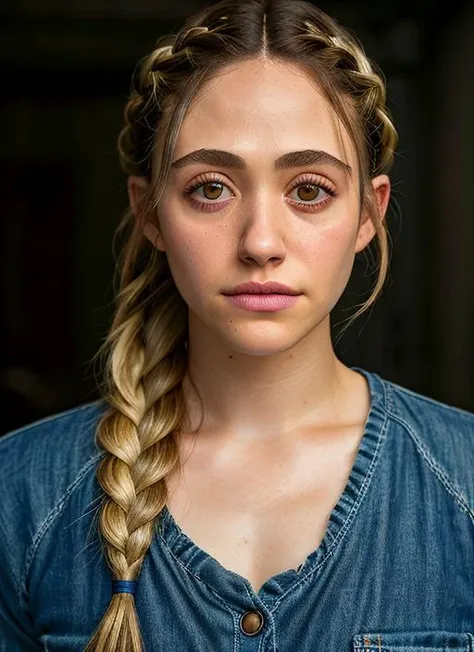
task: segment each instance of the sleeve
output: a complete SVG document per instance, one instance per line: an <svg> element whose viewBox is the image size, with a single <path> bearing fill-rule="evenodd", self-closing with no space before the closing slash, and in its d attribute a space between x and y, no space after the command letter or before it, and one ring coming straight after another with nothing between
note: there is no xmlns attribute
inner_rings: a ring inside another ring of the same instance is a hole
<svg viewBox="0 0 474 652"><path fill-rule="evenodd" d="M0 652L30 652L44 649L36 640L33 634L31 621L27 613L21 606L17 597L15 588L16 582L10 577L2 554L2 559L0 559Z"/></svg>
<svg viewBox="0 0 474 652"><path fill-rule="evenodd" d="M28 570L36 550L35 543L50 513L78 478L80 471L86 463L94 464L98 452L93 435L98 414L102 411L102 402L96 402L53 415L0 437L0 652L31 652L45 649L45 645L41 642L37 624L36 607L29 607L28 587ZM43 604L38 608L47 610L51 605Z"/></svg>
<svg viewBox="0 0 474 652"><path fill-rule="evenodd" d="M11 448L6 446L7 440L0 442L0 652L29 652L44 649L35 637L33 623L22 602L20 592L20 580L24 557L25 545L24 537L21 533L21 523L24 518L21 492L16 479L18 470Z"/></svg>

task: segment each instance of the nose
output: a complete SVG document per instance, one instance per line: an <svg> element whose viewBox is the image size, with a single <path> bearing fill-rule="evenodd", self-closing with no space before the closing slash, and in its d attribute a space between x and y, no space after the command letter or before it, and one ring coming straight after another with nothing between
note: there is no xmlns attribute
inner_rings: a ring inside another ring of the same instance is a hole
<svg viewBox="0 0 474 652"><path fill-rule="evenodd" d="M284 221L283 217L284 207L281 200L267 192L260 194L252 200L242 204L242 217L238 219L241 231L240 235L238 253L241 260L247 264L256 262L260 267L270 262L279 263L283 261L286 255L286 249L284 233Z"/></svg>

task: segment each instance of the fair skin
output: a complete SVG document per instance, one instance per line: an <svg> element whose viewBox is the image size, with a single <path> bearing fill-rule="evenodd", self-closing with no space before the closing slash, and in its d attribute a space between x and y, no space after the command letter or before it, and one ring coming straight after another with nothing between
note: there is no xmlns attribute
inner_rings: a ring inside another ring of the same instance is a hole
<svg viewBox="0 0 474 652"><path fill-rule="evenodd" d="M145 215L141 209L146 181L130 176L128 184L131 207L151 242L167 255L175 283L189 308L189 366L203 402L204 420L197 436L183 440L184 466L180 478L170 478L169 488L175 490L175 518L180 512L189 535L229 567L246 576L258 588L269 575L302 562L323 536L328 514L345 486L371 404L366 380L336 359L330 336L330 314L348 283L356 253L365 249L376 233L372 222L367 214L360 215L358 168L354 147L330 105L302 71L286 63L255 59L229 68L209 82L194 102L181 127L172 161L201 148L223 150L243 158L245 169L200 162L172 169L156 215ZM250 312L232 304L221 292L245 281L282 282L302 293L293 306L276 312ZM310 149L325 152L345 165L326 160L275 170L275 160L285 153ZM385 215L390 192L389 178L382 174L372 181L381 221ZM201 411L190 387L185 383L191 430L200 422ZM197 180L202 184L190 196L202 206L194 206L183 191ZM198 524L207 521L205 513L214 525L211 539ZM316 524L303 536L301 527L311 519ZM277 526L279 545L274 549Z"/></svg>

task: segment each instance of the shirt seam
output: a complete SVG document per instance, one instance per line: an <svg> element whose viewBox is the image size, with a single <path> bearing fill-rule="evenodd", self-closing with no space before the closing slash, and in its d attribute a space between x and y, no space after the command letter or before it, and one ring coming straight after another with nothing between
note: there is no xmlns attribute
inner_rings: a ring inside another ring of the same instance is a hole
<svg viewBox="0 0 474 652"><path fill-rule="evenodd" d="M27 578L29 573L39 546L49 528L52 524L61 514L66 504L68 499L73 493L87 473L105 453L102 451L96 454L85 463L72 483L69 485L56 504L47 515L34 536L30 545L27 550L24 565L24 569L17 587L17 596L22 603L24 608L26 608L26 598L28 594L26 587Z"/></svg>
<svg viewBox="0 0 474 652"><path fill-rule="evenodd" d="M388 431L390 413L386 406L390 401L390 389L386 383L382 383L381 389L383 396L380 407L381 415L381 422L373 457L359 491L359 499L352 507L347 515L346 523L332 541L323 557L315 567L310 570L297 581L292 584L278 597L270 608L263 599L256 594L254 598L249 592L245 583L247 595L253 604L264 608L267 615L274 614L281 603L286 596L297 589L303 583L310 580L313 576L330 558L338 547L339 540L345 536L347 531L351 526L359 511L371 484L375 469L379 461L379 453ZM216 595L222 600L221 596L198 575L174 555L163 536L160 532L158 535L166 548L179 565L190 574L202 582Z"/></svg>
<svg viewBox="0 0 474 652"><path fill-rule="evenodd" d="M470 517L472 523L474 524L474 510L469 504L462 490L452 478L443 466L434 458L423 444L409 423L399 415L389 411L390 417L404 428L413 441L418 452L421 456L430 470L431 470L454 501L457 506Z"/></svg>
<svg viewBox="0 0 474 652"><path fill-rule="evenodd" d="M217 591L210 585L198 574L192 570L177 557L162 535L158 535L167 551L181 568L187 573L191 575L206 586L226 608L232 613L234 613L234 609L225 600L218 591ZM245 583L244 584L245 589L250 602L255 606L257 606L253 597L247 590ZM264 606L266 611L269 612L268 608L263 601L259 599L258 607L261 602Z"/></svg>
<svg viewBox="0 0 474 652"><path fill-rule="evenodd" d="M160 532L158 536L161 540L165 549L168 553L175 561L180 568L195 578L205 586L217 599L230 614L234 624L234 650L238 650L238 618L235 611L213 587L211 586L196 573L187 567L173 552L173 551ZM250 601L254 604L254 600Z"/></svg>
<svg viewBox="0 0 474 652"><path fill-rule="evenodd" d="M287 595L295 590L302 584L311 580L315 573L323 567L338 548L339 540L344 538L352 525L359 512L369 490L377 466L380 462L380 451L386 439L390 421L389 416L389 412L385 409L382 423L378 434L378 438L373 457L359 491L359 498L348 513L345 523L334 540L328 548L324 557L309 571L298 581L288 587L277 599L271 608L271 612L275 613L280 604ZM384 397L388 403L388 397L386 388L384 388ZM383 406L381 411L384 412Z"/></svg>

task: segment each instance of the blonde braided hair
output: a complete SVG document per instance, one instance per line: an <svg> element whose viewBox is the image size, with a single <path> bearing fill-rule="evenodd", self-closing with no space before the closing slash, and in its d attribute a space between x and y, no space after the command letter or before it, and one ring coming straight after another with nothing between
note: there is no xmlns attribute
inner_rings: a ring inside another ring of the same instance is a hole
<svg viewBox="0 0 474 652"><path fill-rule="evenodd" d="M355 143L359 167L362 172L360 176L361 208L366 208L372 220L376 233L380 260L377 280L369 297L348 320L346 326L339 332L339 338L360 315L367 311L375 302L382 291L388 271L389 259L389 233L386 223L379 220L374 197L371 186L371 178L378 174L387 173L391 169L398 140L397 134L386 105L386 87L382 73L366 56L362 47L355 38L322 13L319 21L304 21L308 31L305 38L313 49L317 49L321 65L319 83L328 100L332 103L347 130ZM325 70L338 71L339 87L336 92L330 79L325 78ZM363 130L354 129L354 123L360 122L363 126ZM345 103L345 108L341 101L341 90Z"/></svg>
<svg viewBox="0 0 474 652"><path fill-rule="evenodd" d="M121 165L126 174L145 177L151 183L146 208L155 211L164 190L177 135L187 110L203 84L224 66L237 61L262 56L298 64L311 73L352 137L358 156L362 207L367 207L376 230L380 253L379 276L372 294L351 319L351 323L375 301L382 289L388 267L388 243L386 226L377 218L370 180L375 174L387 172L392 164L397 137L385 105L385 84L353 37L312 4L299 0L222 0L192 17L177 34L160 40L156 49L141 61L133 77L130 97L124 111L124 126L117 141ZM96 442L105 452L97 470L97 479L104 492L99 525L105 543L104 552L115 580L137 580L167 496L165 478L180 463L178 439L186 420L183 383L187 371L187 306L175 286L165 255L150 245L129 209L116 232L126 237L117 266L120 282L115 316L109 333L96 358L106 355L103 392L108 408L97 426ZM143 648L134 597L129 593L115 593L84 652L142 652Z"/></svg>

